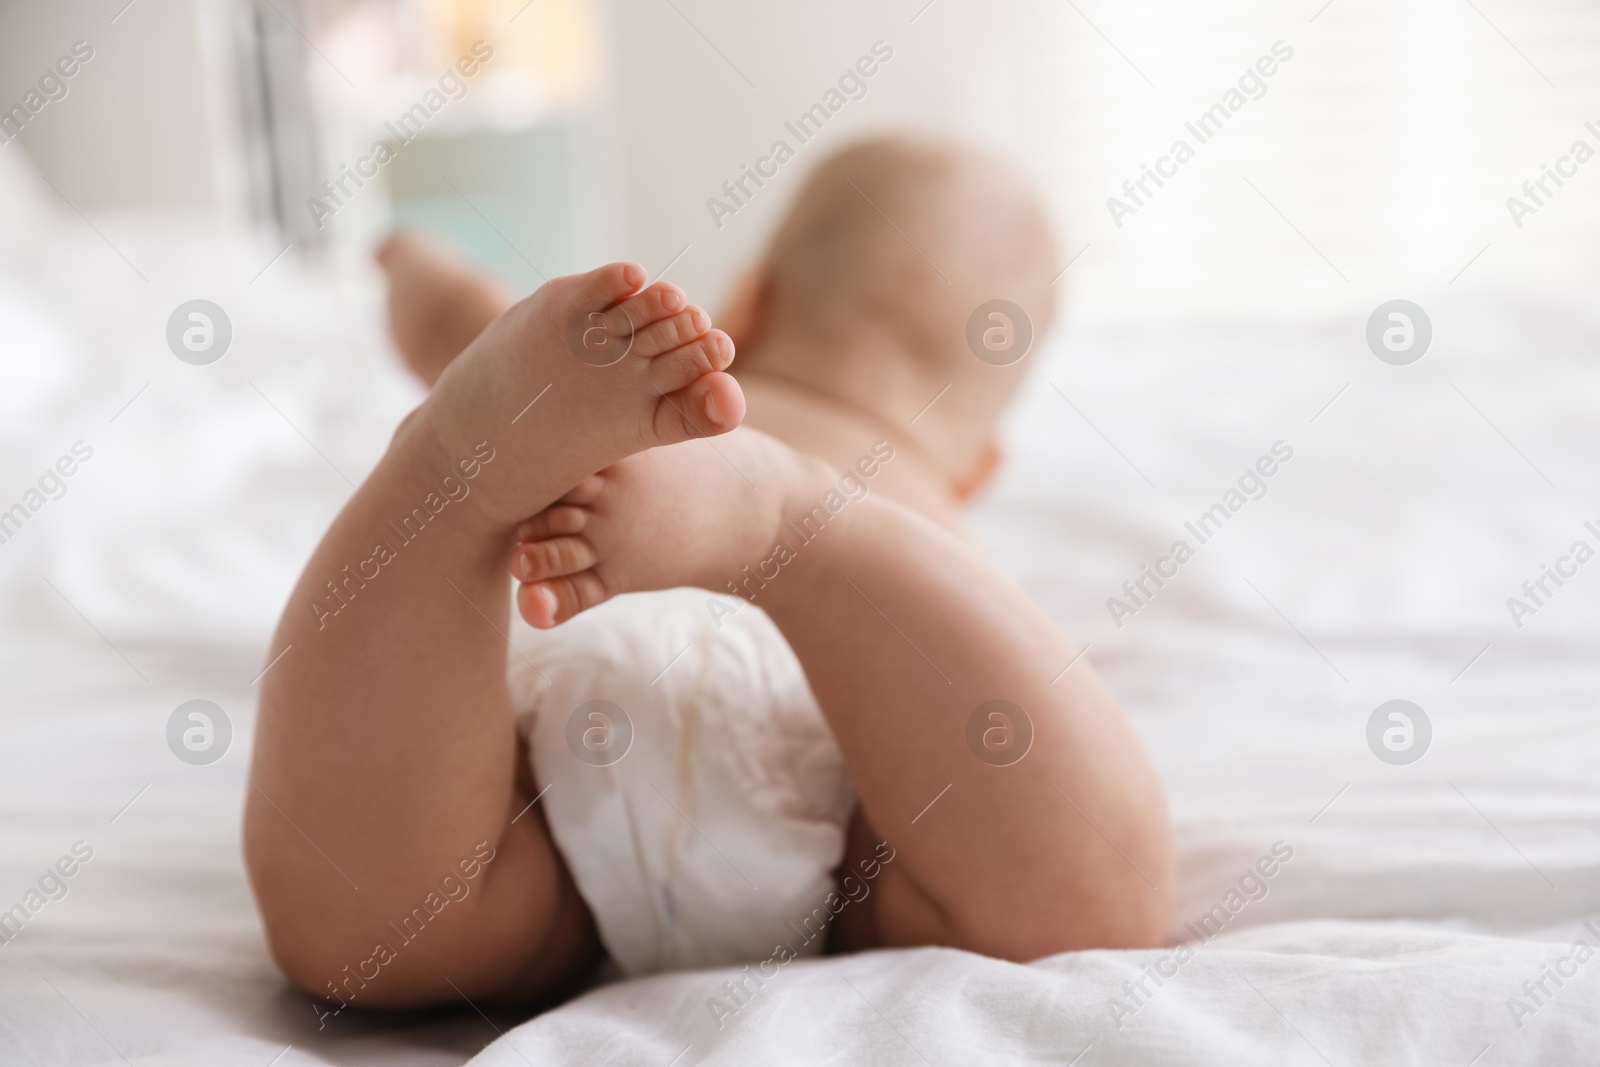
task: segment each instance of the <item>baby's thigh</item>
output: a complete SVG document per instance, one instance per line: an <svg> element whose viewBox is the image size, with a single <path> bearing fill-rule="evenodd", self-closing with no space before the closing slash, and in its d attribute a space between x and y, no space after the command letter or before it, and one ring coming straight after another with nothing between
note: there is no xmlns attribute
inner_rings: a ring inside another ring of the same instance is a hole
<svg viewBox="0 0 1600 1067"><path fill-rule="evenodd" d="M435 958L417 961L426 969L449 975L465 990L469 982L478 987L485 999L499 1003L547 1002L566 998L583 987L604 958L593 914L579 893L564 857L556 846L526 768L525 748L519 744L519 765L509 822L478 893L462 902L478 906L458 916L452 936L434 942Z"/></svg>
<svg viewBox="0 0 1600 1067"><path fill-rule="evenodd" d="M913 881L903 866L896 866L894 846L875 831L858 804L851 820L844 859L836 874L837 892L849 901L834 921L828 947L830 953L852 952L881 947L912 947L924 945L957 945L961 941L936 903Z"/></svg>

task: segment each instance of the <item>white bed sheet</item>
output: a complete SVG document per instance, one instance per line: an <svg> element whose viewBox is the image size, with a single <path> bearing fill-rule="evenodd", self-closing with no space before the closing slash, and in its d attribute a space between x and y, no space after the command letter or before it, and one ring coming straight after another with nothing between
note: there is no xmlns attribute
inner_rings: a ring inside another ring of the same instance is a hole
<svg viewBox="0 0 1600 1067"><path fill-rule="evenodd" d="M280 600L311 545L416 393L385 360L374 290L283 260L252 282L275 248L128 225L104 227L119 253L71 221L0 258L0 333L11 391L0 427L0 507L79 437L95 442L96 458L0 552L0 908L9 907L74 840L91 841L96 856L0 956L0 1062L188 1064L461 1063L507 1029L477 1063L1017 1062L1140 1063L1580 1063L1600 1041L1600 963L1590 963L1518 1029L1506 1005L1600 915L1599 566L1585 569L1519 632L1503 602L1600 515L1600 315L1571 309L1439 302L1433 352L1412 368L1382 366L1361 346L1361 322L1250 327L1209 323L1083 328L1046 351L1011 428L1013 465L977 513L977 531L1009 571L1072 633L1123 700L1170 786L1179 858L1178 936L1279 839L1295 850L1269 888L1119 1028L1112 999L1162 954L1084 953L1018 966L937 949L791 964L719 1031L706 1005L728 974L708 971L609 985L522 1024L465 1010L404 1019L346 1014L319 1031L308 999L284 986L266 957L239 861L237 830L260 659ZM1147 608L1117 629L1104 601L1280 438L1296 455ZM167 310L198 294L223 303L235 320L235 350L207 369L178 364L160 341ZM234 748L211 767L181 765L164 747L166 715L194 696L218 701L234 719ZM1365 747L1364 722L1376 704L1400 696L1422 704L1436 728L1429 755L1406 768L1380 764Z"/></svg>

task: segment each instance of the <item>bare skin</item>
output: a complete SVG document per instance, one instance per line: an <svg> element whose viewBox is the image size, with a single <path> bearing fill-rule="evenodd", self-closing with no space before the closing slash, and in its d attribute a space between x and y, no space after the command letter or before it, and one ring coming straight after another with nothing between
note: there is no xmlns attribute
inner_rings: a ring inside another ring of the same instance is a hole
<svg viewBox="0 0 1600 1067"><path fill-rule="evenodd" d="M506 567L522 582L518 605L528 622L547 627L618 593L696 583L719 593L743 566L768 555L782 522L809 510L839 479L834 467L755 430L737 430L719 442L650 447L729 430L744 410L737 386L723 373L733 349L671 286L654 286L611 321L635 328L636 350L615 368L591 369L560 347L563 324L573 313L621 299L643 275L604 280L614 267L540 290L451 361L434 346L444 330L397 338L409 364L439 383L330 531L296 590L273 647L294 647L266 678L246 825L246 855L275 956L290 978L314 993L346 995L349 971L433 885L481 840L496 849L466 898L450 905L439 933L406 945L358 995L365 1006L558 996L583 980L600 954L595 928L536 807L518 819L536 791L514 733L505 676ZM847 909L833 933L834 949L941 943L1019 960L1074 948L1158 945L1170 916L1170 847L1162 788L1116 705L1084 661L1057 675L1076 655L1045 616L955 535L957 491L899 430L869 498L848 506L758 596L797 654L848 761L861 799L845 862L854 864L885 839L898 851L863 908ZM489 437L496 450L470 491L332 618L317 619L305 606L346 563L369 556L375 530L415 506L455 462ZM847 464L885 434L876 412L838 408L776 380L748 383L775 430L818 426ZM964 740L972 709L999 696L1023 707L1036 733L1022 762L999 769L976 760ZM427 279L427 268L389 258L393 302ZM552 393L509 422L549 382Z"/></svg>
<svg viewBox="0 0 1600 1067"><path fill-rule="evenodd" d="M743 396L725 373L733 346L674 286L658 284L636 293L646 276L637 265L618 264L552 282L496 319L443 373L429 398L402 424L383 459L334 521L292 594L272 646L284 656L265 676L244 829L245 857L272 951L284 974L314 994L352 996L365 1006L443 1003L465 996L522 998L558 995L586 973L599 951L593 924L539 818L512 819L532 798L519 790L503 634L511 607L506 568L517 521L542 509L594 472L642 449L730 429L743 417ZM390 924L410 912L483 841L494 851L465 896L389 963L363 965L379 942L397 940ZM568 326L593 311L638 328L630 357L604 369L590 366L567 348ZM346 580L344 567L372 557L378 539L402 545L372 580L347 586L349 601L334 617L317 617L312 601L338 604L323 583ZM408 544L387 530L438 491L447 473L470 492L449 504ZM470 479L461 463L484 458L483 442L493 452ZM351 988L346 967L372 978ZM550 393L512 422L548 385Z"/></svg>
<svg viewBox="0 0 1600 1067"><path fill-rule="evenodd" d="M843 932L844 948L939 944L1021 961L1068 949L1157 945L1164 938L1171 880L1161 787L1113 698L1084 663L1059 675L1077 654L1040 610L956 536L899 504L873 496L846 506L803 546L792 532L838 482L839 472L755 430L740 428L716 444L693 442L637 454L597 474L522 528L511 568L521 583L518 607L529 624L547 628L620 593L691 585L717 591L782 539L797 553L756 596L797 655L852 771L866 827L853 844L887 839L897 854L868 903L872 923ZM967 744L967 720L978 706L998 697L1020 705L1035 730L1032 748L1020 762L1001 768L977 760Z"/></svg>
<svg viewBox="0 0 1600 1067"><path fill-rule="evenodd" d="M827 395L769 373L746 373L730 366L745 394L748 411L746 423L844 469L879 439L888 439L899 452L896 462L882 471L875 488L954 530L962 529L961 503L983 484L999 456L995 447L974 467L948 473L907 421L924 405L932 391L920 392L896 414L885 414L862 405L848 406ZM381 245L376 257L388 280L387 314L394 343L407 366L425 385L433 386L446 366L485 328L513 303L497 283L469 269L446 248L417 235L397 234ZM744 285L723 318L725 328L742 347L747 335L759 334L757 293ZM863 339L863 346L881 345L881 339Z"/></svg>
<svg viewBox="0 0 1600 1067"><path fill-rule="evenodd" d="M1121 868L1104 876L1097 866L1082 864L1082 853L1072 849L1047 854L1072 858L1078 878L1120 896L1123 911L1120 918L1090 902L1079 888L1065 887L1046 874L1033 884L1046 897L1075 911L1085 922L1062 947L1076 947L1159 943L1165 934L1172 885L1170 835L1164 797L1159 781L1114 703L1087 662L1079 662L1052 686L1056 668L1044 682L1055 700L1080 712L1078 726L1092 721L1105 727L1096 738L1116 755L1102 766L1117 767L1126 808L1121 837L1075 794L1068 781L1084 779L1077 770L1050 794L1060 806L1068 795L1099 828L1079 818L1076 831L1089 835L1084 848ZM828 467L848 469L878 441L888 441L895 450L895 461L881 466L872 483L874 492L940 525L958 537L964 532L960 506L987 479L1000 459L996 445L980 446L975 462L953 465L936 454L941 451L907 425L936 390L911 388L903 397L879 390L850 403L772 373L745 373L738 376L750 410L745 423L780 439L799 452L822 458ZM803 576L792 584L812 587L798 591L817 596L817 602L786 611L763 598L762 605L773 616L796 651L820 700L825 678L838 687L844 707L823 700L823 707L859 784L865 763L881 762L885 750L867 745L853 746L846 741L859 733L856 695L866 693L860 681L870 676L904 696L899 669L884 671L876 642L887 633L891 642L902 641L885 627L868 638L832 619L825 585L813 585ZM699 486L715 486L742 516L769 515L748 498L749 485L723 460L701 447L701 458L712 457L715 465L668 461L668 455L688 454L694 449L683 447L638 455L575 490L568 500L588 502L584 497L612 477L630 488L629 495L640 495L640 479L630 476L631 466L648 467L656 484L665 487L652 502L659 508L665 500L698 501L672 518L652 512L638 518L637 529L657 529L657 523L687 522L686 514L702 517L686 540L696 545L716 546L721 535L741 524L709 501L699 501ZM872 907L845 910L833 932L832 947L845 950L883 945L935 943L974 946L946 925L938 929L912 921L913 934L901 927L901 916L927 916L943 907L937 891L927 892L914 877L916 861L885 879ZM738 337L769 345L794 343L768 329L755 277L746 276L725 316L728 329ZM1033 664L1036 671L1060 656L1062 666L1075 657L1066 641L1023 595L963 546L963 555L981 569L973 589L1007 589L1038 633L1050 635L1056 647ZM557 537L544 550L521 550L513 558L513 574L524 583L538 581L528 566L558 567L594 550L573 539ZM879 805L862 789L862 805L852 826L843 871L856 866L883 839L870 820ZM667 584L700 584L720 593L744 564L765 557L772 546L769 538L731 564L726 559L703 575L681 574ZM581 584L588 601L573 599L562 610L566 619L580 602L585 608L623 588L658 588L655 584L629 585L629 579L607 588L598 569L570 580ZM398 276L391 268L391 300L416 304L427 299L412 287L428 285L426 264L419 263ZM737 443L751 436L767 444L754 449L751 461L760 469L772 465L770 453L778 445L763 434L750 435L741 430L717 446L739 463ZM582 522L571 507L561 507L518 530L519 541L551 533L549 522ZM442 354L417 350L423 337L396 338L412 364L441 365ZM549 626L554 616L528 599L539 594L523 589L521 610L529 624ZM921 784L899 778L905 753L895 751L883 771L892 791ZM879 347L856 358L895 359L881 348L894 342L881 336L863 336L860 344ZM972 760L964 748L957 748L955 771L996 773ZM859 611L860 595L846 583L842 591L836 584L831 593ZM451 288L470 285L475 277L452 264ZM1018 943L1009 951L994 949L994 954L1026 959L1046 951L1027 952ZM1027 933L1007 914L1005 932L1027 940ZM867 708L880 710L895 703L875 695L864 702ZM906 607L915 616L927 615L927 604L918 598ZM792 459L775 466L779 473L807 469ZM915 587L924 585L927 577L913 567L907 578ZM980 835L987 808L972 810ZM936 761L922 766L936 779L943 764ZM1006 672L980 672L980 677L1018 677ZM1128 854L1120 857L1107 844L1107 836ZM1049 903L1035 910L1042 918L1051 914ZM955 796L955 775L945 777L953 787L944 800ZM1012 700L1032 712L1034 706L1013 695ZM1143 921L1142 933L1129 939L1128 934ZM1111 797L1119 787L1114 784L1104 798L1114 807ZM490 282L481 281L486 299L492 291ZM625 514L625 507L612 503L613 514ZM790 626L806 628L807 634L791 633ZM909 518L897 508L895 523ZM808 658L801 649L815 648L815 657ZM991 697L981 697L966 708L968 714L976 704ZM804 501L807 507L817 502L816 494ZM764 528L756 543L771 536ZM1030 770L1038 771L1039 764L1029 759ZM927 573L949 573L932 566ZM903 643L891 651L904 655ZM706 527L708 516L715 516L714 525ZM1045 743L1042 729L1035 745ZM982 855L983 846L966 855ZM764 360L781 367L783 360ZM992 663L1010 662L1005 655ZM965 884L981 888L981 880ZM900 619L886 608L883 614ZM887 502L876 499L874 509ZM917 709L916 698L906 704ZM926 534L927 522L917 527ZM938 550L948 549L953 537ZM758 485L763 481L747 471ZM868 564L868 574L879 564ZM885 924L878 915L891 916ZM627 557L621 550L613 558Z"/></svg>
<svg viewBox="0 0 1600 1067"><path fill-rule="evenodd" d="M392 235L378 248L375 258L389 278L387 317L391 337L396 340L401 355L413 373L431 387L449 363L470 344L483 329L513 303L511 296L491 280L470 271L450 250L436 242L403 232Z"/></svg>

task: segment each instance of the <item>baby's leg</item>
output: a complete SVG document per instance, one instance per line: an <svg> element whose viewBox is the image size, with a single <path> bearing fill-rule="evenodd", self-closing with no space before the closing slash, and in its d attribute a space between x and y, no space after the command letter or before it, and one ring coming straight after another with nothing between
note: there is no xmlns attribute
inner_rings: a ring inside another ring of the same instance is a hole
<svg viewBox="0 0 1600 1067"><path fill-rule="evenodd" d="M441 244L413 233L399 232L386 239L375 255L388 280L387 315L392 341L409 368L431 388L447 365L514 302L490 278L472 271Z"/></svg>
<svg viewBox="0 0 1600 1067"><path fill-rule="evenodd" d="M844 912L834 944L841 949L940 943L1022 961L1069 949L1155 947L1167 937L1173 885L1169 821L1160 781L1113 697L1043 612L958 538L900 505L867 500L804 550L760 599L794 648L847 758L862 802L847 850L846 868L859 871L882 840L895 849L862 913Z"/></svg>
<svg viewBox="0 0 1600 1067"><path fill-rule="evenodd" d="M772 616L799 658L854 776L865 822L853 835L857 854L885 839L894 851L863 904L844 909L841 946L945 944L1018 960L1078 948L1151 946L1163 942L1170 913L1172 870L1167 812L1160 782L1114 700L1041 610L955 536L900 505L872 496L852 503L837 474L752 430L739 430L715 445L694 443L639 454L590 479L519 531L528 543L513 556L521 611L531 624L550 625L617 592L691 584L718 591L735 582ZM1030 731L1032 739L1019 761L1001 766L1023 749L1014 742ZM1022 711L982 706L1007 700Z"/></svg>
<svg viewBox="0 0 1600 1067"><path fill-rule="evenodd" d="M552 993L581 974L597 948L592 924L528 795L515 784L516 743L506 677L509 588L505 570L514 526L596 470L640 448L728 430L743 416L742 395L724 369L733 358L731 343L670 284L637 291L646 276L637 265L618 264L584 275L555 280L501 316L451 364L430 396L401 426L384 457L334 521L294 589L272 645L274 661L265 673L245 821L245 857L273 955L290 979L315 993L371 1006ZM610 354L632 337L629 355L612 364Z"/></svg>

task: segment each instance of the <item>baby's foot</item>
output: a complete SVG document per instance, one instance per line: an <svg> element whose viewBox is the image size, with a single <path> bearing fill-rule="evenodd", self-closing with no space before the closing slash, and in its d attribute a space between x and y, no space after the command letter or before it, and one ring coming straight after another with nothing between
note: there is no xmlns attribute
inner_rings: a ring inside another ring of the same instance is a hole
<svg viewBox="0 0 1600 1067"><path fill-rule="evenodd" d="M416 431L430 435L448 466L476 455L481 462L468 491L478 510L503 529L540 510L590 474L642 449L728 432L742 421L745 401L734 379L723 372L735 356L732 343L676 286L659 282L641 290L646 272L636 264L616 263L587 273L554 279L495 319L447 368L418 414Z"/></svg>
<svg viewBox="0 0 1600 1067"><path fill-rule="evenodd" d="M392 340L407 366L430 387L444 369L489 324L513 303L511 297L486 277L472 272L446 246L420 235L401 231L389 236L374 254L388 281L387 314Z"/></svg>
<svg viewBox="0 0 1600 1067"><path fill-rule="evenodd" d="M521 584L516 603L528 624L546 629L621 593L692 585L727 593L731 584L744 580L745 570L773 557L776 543L786 537L785 519L798 520L808 505L819 502L835 482L825 463L801 455L775 439L752 429L739 429L718 442L696 441L635 454L583 481L557 503L520 526L510 568Z"/></svg>

